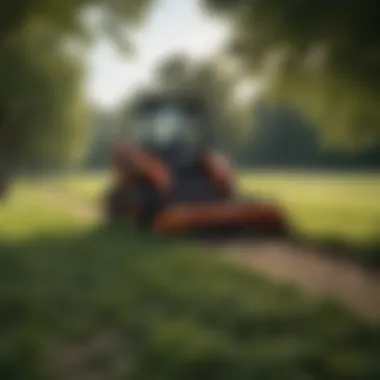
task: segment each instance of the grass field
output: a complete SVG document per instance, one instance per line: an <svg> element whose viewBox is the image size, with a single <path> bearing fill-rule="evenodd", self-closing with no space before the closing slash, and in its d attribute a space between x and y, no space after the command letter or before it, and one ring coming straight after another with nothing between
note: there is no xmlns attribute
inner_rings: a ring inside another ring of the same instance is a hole
<svg viewBox="0 0 380 380"><path fill-rule="evenodd" d="M300 235L326 239L339 239L355 245L371 245L380 244L380 176L368 175L300 174L270 174L252 175L248 174L240 177L240 186L244 193L269 195L285 206L289 215L293 227Z"/></svg>
<svg viewBox="0 0 380 380"><path fill-rule="evenodd" d="M125 228L101 229L84 222L79 222L63 210L47 206L37 188L20 186L7 204L0 208L0 378L10 380L65 379L69 380L104 379L160 380L197 379L203 380L258 379L303 380L378 379L380 375L380 327L367 323L330 301L310 297L293 288L273 284L264 277L218 261L204 251L178 242L154 238ZM87 199L89 193L79 186L83 199ZM95 180L89 188L95 190Z"/></svg>
<svg viewBox="0 0 380 380"><path fill-rule="evenodd" d="M363 175L341 175L322 173L313 174L297 173L247 173L239 175L239 187L242 193L252 195L266 196L275 200L285 208L292 228L299 235L318 239L342 241L352 245L362 247L380 245L380 177L373 174ZM60 188L79 200L97 202L109 184L109 177L99 173L91 175L69 177L56 182Z"/></svg>
<svg viewBox="0 0 380 380"><path fill-rule="evenodd" d="M49 204L45 202L40 190L37 185L22 184L17 186L12 190L10 199L3 204L0 204L0 239L10 241L21 241L37 235L41 233L46 234L53 232L60 231L64 233L77 230L77 228L88 223L78 219L75 219L68 213L64 210L56 209Z"/></svg>

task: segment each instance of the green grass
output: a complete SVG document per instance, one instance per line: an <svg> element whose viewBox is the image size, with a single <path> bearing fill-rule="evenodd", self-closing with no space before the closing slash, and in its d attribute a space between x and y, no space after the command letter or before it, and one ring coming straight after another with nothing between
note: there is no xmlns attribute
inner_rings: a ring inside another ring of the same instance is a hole
<svg viewBox="0 0 380 380"><path fill-rule="evenodd" d="M65 176L57 179L50 180L48 183L52 184L69 195L73 197L78 200L81 200L85 202L92 202L95 204L100 201L102 195L107 189L111 184L112 179L110 174L106 174L102 172L99 173L69 176Z"/></svg>
<svg viewBox="0 0 380 380"><path fill-rule="evenodd" d="M354 245L363 246L380 244L380 176L370 175L361 175L311 174L267 174L250 174L242 175L240 179L240 186L243 192L250 194L267 195L280 202L287 209L292 226L298 234L308 237L329 240L341 240Z"/></svg>
<svg viewBox="0 0 380 380"><path fill-rule="evenodd" d="M55 208L52 204L45 202L44 195L36 185L26 184L22 184L16 186L12 191L10 197L4 204L0 204L0 240L24 240L30 237L35 237L36 234L54 232L58 230L62 232L71 232L88 223L78 219L74 219L70 211L67 211L63 208Z"/></svg>
<svg viewBox="0 0 380 380"><path fill-rule="evenodd" d="M243 194L254 196L256 195L269 197L285 208L291 226L296 235L323 241L334 241L341 242L358 247L371 247L380 245L380 177L373 174L363 175L358 174L346 175L341 175L325 173L310 174L302 173L244 173L239 176L239 188ZM81 176L64 178L54 182L60 188L72 196L85 202L97 202L110 182L110 177L100 173Z"/></svg>
<svg viewBox="0 0 380 380"><path fill-rule="evenodd" d="M60 379L86 379L95 374L103 379L162 380L194 379L217 380L282 379L286 380L317 379L325 380L354 379L378 379L380 375L380 327L367 323L332 302L306 296L293 288L276 285L259 275L218 261L197 247L150 236L120 227L97 229L76 222L73 217L46 206L35 190L21 188L6 208L6 217L17 229L11 229L12 240L0 226L0 378L9 380ZM29 214L33 214L35 224L30 223Z"/></svg>

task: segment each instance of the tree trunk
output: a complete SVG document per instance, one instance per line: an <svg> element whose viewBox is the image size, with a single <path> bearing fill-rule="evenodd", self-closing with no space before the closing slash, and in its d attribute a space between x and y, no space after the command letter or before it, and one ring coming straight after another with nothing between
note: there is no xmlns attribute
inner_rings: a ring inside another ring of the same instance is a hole
<svg viewBox="0 0 380 380"><path fill-rule="evenodd" d="M6 153L4 149L2 149L1 142L0 143L0 201L4 200L6 195L8 192L10 181L10 173L9 158Z"/></svg>
<svg viewBox="0 0 380 380"><path fill-rule="evenodd" d="M11 176L10 163L11 162L10 157L10 149L4 137L5 135L5 119L4 114L0 112L0 201L4 200L8 192L10 181Z"/></svg>
<svg viewBox="0 0 380 380"><path fill-rule="evenodd" d="M0 201L4 201L8 192L7 190L9 189L9 178L8 176L4 176L0 174Z"/></svg>

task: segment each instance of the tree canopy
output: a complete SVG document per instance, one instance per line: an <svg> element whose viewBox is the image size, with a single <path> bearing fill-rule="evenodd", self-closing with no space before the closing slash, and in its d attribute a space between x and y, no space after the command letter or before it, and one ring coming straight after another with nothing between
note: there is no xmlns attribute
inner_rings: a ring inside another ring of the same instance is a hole
<svg viewBox="0 0 380 380"><path fill-rule="evenodd" d="M52 159L58 160L65 156L76 155L83 137L85 117L84 101L81 88L82 68L80 63L65 53L59 44L55 44L55 38L40 26L27 29L27 33L23 33L0 51L0 104L4 117L0 132L0 141L12 154L12 159L23 157L29 159L45 156L46 160Z"/></svg>
<svg viewBox="0 0 380 380"><path fill-rule="evenodd" d="M122 34L126 27L137 23L141 19L152 0L72 0L58 1L36 0L15 0L5 2L2 6L2 11L0 15L0 46L7 42L13 35L18 33L26 28L28 24L41 21L48 23L50 27L55 29L66 35L73 35L90 36L94 31L93 26L97 27L99 31L106 32L107 36L122 38ZM89 11L93 12L92 22L86 22L86 17Z"/></svg>
<svg viewBox="0 0 380 380"><path fill-rule="evenodd" d="M378 2L374 0L338 0L334 1L320 0L203 0L211 8L231 18L235 27L235 36L232 51L241 58L248 73L254 73L266 76L270 85L270 94L288 98L293 100L329 132L326 136L337 142L345 140L348 135L353 142L366 143L380 137L380 111L377 106L380 99L380 14L378 10Z"/></svg>
<svg viewBox="0 0 380 380"><path fill-rule="evenodd" d="M223 72L223 64L215 59L206 60L201 62L189 59L186 55L173 55L166 60L157 68L156 75L156 79L159 87L167 91L172 91L178 93L189 92L201 99L206 104L209 111L211 126L215 132L217 143L225 149L231 149L236 136L236 129L231 128L235 117L235 113L236 109L233 100L235 81L234 77Z"/></svg>
<svg viewBox="0 0 380 380"><path fill-rule="evenodd" d="M87 105L83 90L84 68L84 61L80 55L75 55L68 49L70 41L91 37L98 37L105 34L121 47L125 47L124 38L127 27L139 22L151 0L130 0L126 1L108 0L73 0L57 1L35 0L15 0L4 2L0 15L0 182L12 172L15 164L53 166L73 162L81 156L86 145L88 118Z"/></svg>

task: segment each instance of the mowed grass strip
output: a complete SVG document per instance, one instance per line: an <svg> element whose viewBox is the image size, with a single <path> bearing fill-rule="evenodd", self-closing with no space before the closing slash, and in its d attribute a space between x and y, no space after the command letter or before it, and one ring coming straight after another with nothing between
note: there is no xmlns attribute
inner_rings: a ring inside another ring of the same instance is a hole
<svg viewBox="0 0 380 380"><path fill-rule="evenodd" d="M208 251L174 241L150 236L121 226L110 229L93 229L88 226L77 225L74 216L69 227L68 216L41 204L34 220L55 220L55 224L40 222L33 226L24 216L35 211L36 194L20 189L21 204L15 198L7 211L7 218L20 227L11 233L23 239L10 241L3 230L0 240L0 379L80 379L93 378L116 379L202 379L206 380L253 379L379 379L380 327L366 322L330 301L309 297L292 288L274 284L264 277L213 259Z"/></svg>

